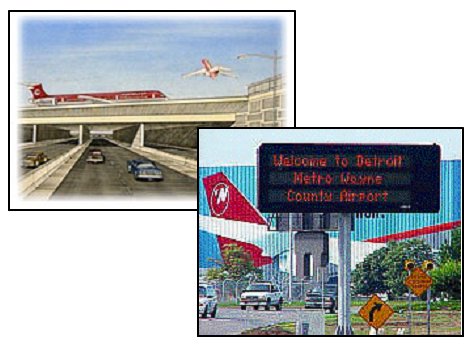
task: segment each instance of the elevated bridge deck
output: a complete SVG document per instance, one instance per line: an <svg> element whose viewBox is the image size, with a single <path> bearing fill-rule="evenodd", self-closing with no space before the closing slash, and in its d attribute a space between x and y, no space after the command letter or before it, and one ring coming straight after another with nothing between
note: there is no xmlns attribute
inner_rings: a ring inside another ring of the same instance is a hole
<svg viewBox="0 0 470 346"><path fill-rule="evenodd" d="M47 124L52 125L79 124L83 125L92 124L121 124L144 123L170 123L219 122L234 122L237 114L246 113L248 109L248 96L232 96L228 97L166 100L162 101L149 101L106 104L73 104L50 106L36 106L20 108L19 113L19 125L42 125Z"/></svg>

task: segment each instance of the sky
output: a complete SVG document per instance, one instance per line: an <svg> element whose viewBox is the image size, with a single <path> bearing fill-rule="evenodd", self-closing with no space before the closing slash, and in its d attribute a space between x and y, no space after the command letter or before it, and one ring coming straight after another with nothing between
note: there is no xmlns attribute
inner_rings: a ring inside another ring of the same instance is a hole
<svg viewBox="0 0 470 346"><path fill-rule="evenodd" d="M436 143L441 145L441 155L443 160L462 159L462 130L440 129L322 129L244 129L199 129L199 166L256 165L256 150L261 143L370 143L429 144Z"/></svg>
<svg viewBox="0 0 470 346"><path fill-rule="evenodd" d="M274 54L274 50L282 51L283 21L278 17L257 17L244 15L245 17L128 17L105 18L89 17L25 17L21 23L20 55L21 59L20 76L22 82L42 82L46 91L50 94L129 90L161 90L171 98L218 96L246 94L246 86L250 83L272 76L272 60L257 58L237 60L237 55L247 53ZM208 58L213 64L232 68L238 79L220 77L215 80L205 77L181 78L182 74L202 68L201 58ZM26 88L22 88L21 99L24 104L30 96Z"/></svg>

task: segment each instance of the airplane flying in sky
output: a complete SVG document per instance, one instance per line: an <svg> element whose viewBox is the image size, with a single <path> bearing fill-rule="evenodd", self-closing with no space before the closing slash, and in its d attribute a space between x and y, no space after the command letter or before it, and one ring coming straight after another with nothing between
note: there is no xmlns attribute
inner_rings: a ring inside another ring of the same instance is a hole
<svg viewBox="0 0 470 346"><path fill-rule="evenodd" d="M280 237L288 237L287 232L270 231L270 226L266 219L259 211L223 173L219 172L203 178L203 184L205 189L210 215L199 215L200 242L205 244L204 248L207 253L201 254L199 259L201 267L212 266L203 257L223 259L223 248L228 244L234 244L244 248L246 252L250 253L256 268L273 263L274 258L288 250L286 241L281 241ZM387 242L404 240L451 229L460 225L460 221L439 225L423 227L399 232L379 237L362 239L358 241L353 240L351 244L352 256L351 262L352 268L364 260L367 255L378 249L386 246ZM331 234L329 238L330 255L329 262L337 265L339 261L338 254L338 239L336 235Z"/></svg>
<svg viewBox="0 0 470 346"><path fill-rule="evenodd" d="M210 79L214 79L219 75L235 78L237 78L237 76L233 74L231 69L226 67L220 66L212 66L209 60L205 58L201 61L203 66L203 68L183 75L182 77L185 78L195 76L206 76L212 78Z"/></svg>
<svg viewBox="0 0 470 346"><path fill-rule="evenodd" d="M73 103L86 102L111 103L122 101L129 101L159 99L166 99L167 97L160 91L156 90L134 91L122 91L99 93L62 94L58 95L50 95L45 92L41 83L21 83L24 85L31 91L33 98L29 100L34 104L40 104L55 105L59 103Z"/></svg>

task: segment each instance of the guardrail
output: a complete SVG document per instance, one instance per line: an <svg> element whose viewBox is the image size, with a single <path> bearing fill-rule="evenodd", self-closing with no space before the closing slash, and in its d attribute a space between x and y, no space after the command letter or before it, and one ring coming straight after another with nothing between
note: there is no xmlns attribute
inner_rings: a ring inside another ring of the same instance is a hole
<svg viewBox="0 0 470 346"><path fill-rule="evenodd" d="M21 195L26 196L32 193L36 189L52 174L62 165L73 157L77 153L81 151L83 152L90 143L92 141L87 141L86 143L77 146L72 149L66 153L60 156L53 160L48 162L41 166L27 173L20 178L19 185L19 191Z"/></svg>
<svg viewBox="0 0 470 346"><path fill-rule="evenodd" d="M35 143L32 142L22 143L19 144L19 148L22 149L33 148L37 146L41 146L45 145L54 144L65 142L67 142L75 139L76 140L79 138L75 137L70 137L68 138L58 139L54 140L38 141Z"/></svg>

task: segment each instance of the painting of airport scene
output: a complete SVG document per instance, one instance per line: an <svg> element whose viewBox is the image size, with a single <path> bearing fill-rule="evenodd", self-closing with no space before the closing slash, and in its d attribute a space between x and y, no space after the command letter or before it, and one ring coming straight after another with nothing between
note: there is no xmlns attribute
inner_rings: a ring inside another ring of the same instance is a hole
<svg viewBox="0 0 470 346"><path fill-rule="evenodd" d="M17 148L13 154L17 159L11 168L17 178L19 199L35 201L106 200L131 200L189 201L192 209L196 209L197 171L197 127L282 127L292 122L293 114L287 115L285 104L285 62L287 58L285 40L286 15L273 13L201 14L172 15L155 13L137 17L118 13L111 16L76 15L70 13L61 15L26 15L18 18L18 78L15 82L19 97L18 109L11 118L17 125Z"/></svg>

